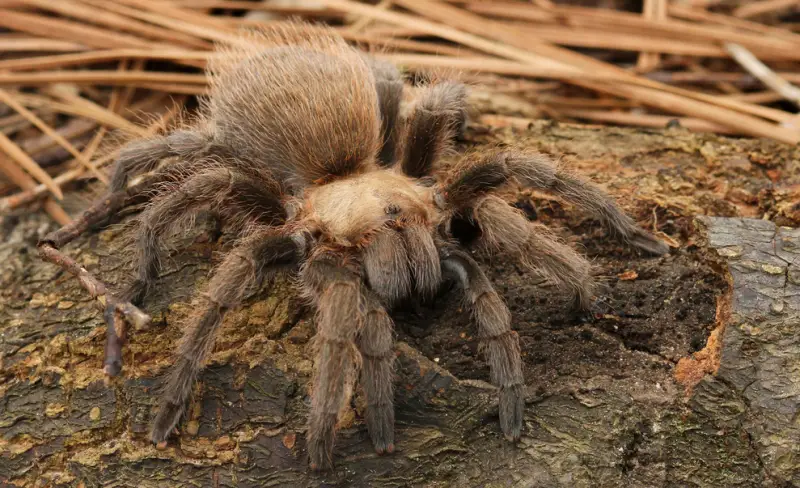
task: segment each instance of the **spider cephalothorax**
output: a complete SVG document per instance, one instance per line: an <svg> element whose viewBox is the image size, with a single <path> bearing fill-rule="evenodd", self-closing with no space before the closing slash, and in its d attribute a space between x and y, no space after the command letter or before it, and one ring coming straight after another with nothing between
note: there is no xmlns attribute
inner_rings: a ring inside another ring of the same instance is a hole
<svg viewBox="0 0 800 488"><path fill-rule="evenodd" d="M123 149L115 165L110 192L74 223L47 236L39 245L41 254L76 275L91 293L105 295L108 336L105 365L108 375L120 372L126 321L142 324L149 318L137 309L158 276L164 238L189 223L194 212L210 206L238 237L235 245L217 268L204 295L205 304L189 323L166 381L150 437L162 444L180 421L193 384L213 346L214 337L227 310L237 306L262 281L277 271L296 272L303 292L316 306L315 368L308 428L308 448L312 468L330 467L337 417L349 401L359 375L367 400L366 423L378 453L394 451L393 368L393 323L387 311L408 297L433 297L447 273L461 285L491 369L491 380L499 389L501 430L510 441L520 438L523 410L523 378L518 337L511 327L510 313L468 250L509 253L571 292L579 307L588 308L594 291L588 262L497 196L512 182L555 194L596 214L621 240L658 255L668 247L640 228L602 191L538 154L509 152L474 157L446 170L436 162L465 123L466 91L460 82L440 81L415 88L410 106L404 106L404 83L395 66L364 56L329 30L289 23L222 49L209 68L213 88L197 124L159 137L132 143ZM85 229L113 213L147 187L155 195L138 218L135 280L118 296L57 250ZM144 183L128 185L129 178L150 172Z"/></svg>

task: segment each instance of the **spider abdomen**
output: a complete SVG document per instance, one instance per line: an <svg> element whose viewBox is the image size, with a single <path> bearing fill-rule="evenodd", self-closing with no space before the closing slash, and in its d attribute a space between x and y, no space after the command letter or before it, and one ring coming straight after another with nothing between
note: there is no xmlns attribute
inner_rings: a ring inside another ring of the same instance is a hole
<svg viewBox="0 0 800 488"><path fill-rule="evenodd" d="M300 45L269 46L275 40L266 35L263 47L258 44L230 47L227 56L214 59L210 67L212 86L207 105L207 115L214 130L215 141L218 145L234 150L238 157L264 165L277 176L301 186L330 175L345 176L359 172L378 152L380 141L380 117L374 78L369 67L358 53L336 38L305 39Z"/></svg>

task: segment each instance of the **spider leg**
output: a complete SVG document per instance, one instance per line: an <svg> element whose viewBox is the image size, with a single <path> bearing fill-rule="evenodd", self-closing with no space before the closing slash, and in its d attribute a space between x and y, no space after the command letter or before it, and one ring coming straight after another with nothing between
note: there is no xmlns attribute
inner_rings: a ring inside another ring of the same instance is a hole
<svg viewBox="0 0 800 488"><path fill-rule="evenodd" d="M140 228L136 245L136 279L123 295L135 304L141 301L159 273L163 237L179 228L197 211L210 206L225 222L242 226L245 221L268 225L274 225L285 220L286 215L277 186L268 179L255 177L222 167L211 167L188 177L181 183L160 191L160 196L153 200L138 219Z"/></svg>
<svg viewBox="0 0 800 488"><path fill-rule="evenodd" d="M93 276L84 268L63 253L60 249L82 234L92 226L103 221L120 210L128 201L144 193L156 181L161 179L157 176L126 189L127 179L131 174L154 169L164 158L187 153L206 146L199 143L200 136L195 137L193 132L179 131L167 136L134 142L123 148L115 164L109 193L95 201L79 218L55 231L48 234L37 243L40 256L46 261L56 264L69 273L76 277L93 298L97 298L105 307L108 340L106 348L107 354L114 355L125 336L125 322L133 323L137 328L144 328L150 320L149 316L127 301L119 299L109 292L107 285Z"/></svg>
<svg viewBox="0 0 800 488"><path fill-rule="evenodd" d="M429 175L435 163L449 147L453 139L466 123L466 88L462 83L445 81L426 86L420 89L415 101L413 110L407 122L407 132L405 136L405 144L401 164L404 174L417 178Z"/></svg>
<svg viewBox="0 0 800 488"><path fill-rule="evenodd" d="M511 178L515 178L524 185L539 190L550 192L592 213L601 219L606 227L619 239L652 254L659 255L666 254L670 250L665 243L641 228L603 191L599 187L556 164L543 154L535 153L498 153L462 167L456 173L444 190L444 203L453 208L463 208L469 205L478 195L488 193L506 184Z"/></svg>
<svg viewBox="0 0 800 488"><path fill-rule="evenodd" d="M132 176L154 170L163 159L170 157L178 157L182 159L196 158L207 150L211 143L210 137L200 131L184 130L178 130L167 135L134 141L123 148L113 167L110 185L110 191L115 192L123 190Z"/></svg>
<svg viewBox="0 0 800 488"><path fill-rule="evenodd" d="M283 220L285 213L278 196L267 190L266 180L253 179L224 168L211 168L189 177L172 191L161 191L161 197L154 200L139 218L140 231L135 248L136 256L136 278L120 295L118 300L131 308L143 300L159 273L162 250L162 240L168 232L178 227L200 207L211 205L226 221L236 221L241 225L245 222L265 224L274 224ZM112 328L111 316L107 310L106 320L109 325L107 337L105 369L109 375L116 376L122 369L122 348L127 336L124 321L117 321Z"/></svg>
<svg viewBox="0 0 800 488"><path fill-rule="evenodd" d="M389 309L398 304L401 300L410 296L413 288L422 298L429 298L435 293L441 283L441 270L438 253L430 230L422 223L412 219L393 223L378 231L371 239L362 256L366 279L371 289Z"/></svg>
<svg viewBox="0 0 800 488"><path fill-rule="evenodd" d="M46 243L57 249L70 242L94 225L102 221L120 209L128 198L135 196L145 190L149 185L136 185L126 190L126 186L130 176L153 170L164 159L168 157L184 155L203 150L207 144L206 140L201 136L189 131L178 131L166 136L132 142L122 149L113 168L109 191L106 195L96 200L79 218L57 230L50 233L41 240L39 244Z"/></svg>
<svg viewBox="0 0 800 488"><path fill-rule="evenodd" d="M227 255L219 266L208 287L205 308L194 318L191 326L187 328L178 346L176 358L165 382L159 408L151 430L151 440L157 444L165 441L182 416L196 378L213 346L216 333L222 323L223 317L228 310L239 305L256 284L270 275L287 267L296 264L306 249L307 242L304 234L283 234L271 229L261 229L252 233Z"/></svg>
<svg viewBox="0 0 800 488"><path fill-rule="evenodd" d="M420 223L410 222L404 225L400 233L403 239L406 249L416 292L423 298L431 298L439 288L441 281L441 266L439 260L439 254L430 230Z"/></svg>
<svg viewBox="0 0 800 488"><path fill-rule="evenodd" d="M587 310L591 307L596 285L590 273L592 267L588 261L568 246L559 242L545 226L529 222L523 214L498 197L489 194L480 202L475 210L475 220L481 231L481 237L475 242L479 249L493 253L504 251L513 255L527 268L540 273L564 289L572 293L576 306L582 310Z"/></svg>
<svg viewBox="0 0 800 488"><path fill-rule="evenodd" d="M400 108L403 95L404 85L401 74L394 64L371 57L365 55L365 59L372 70L375 79L381 119L381 136L382 144L379 154L379 163L383 166L389 166L395 162L396 152L399 136L399 124Z"/></svg>
<svg viewBox="0 0 800 488"><path fill-rule="evenodd" d="M361 292L365 299L365 323L357 339L357 343L362 359L361 383L367 399L366 416L367 427L377 454L394 452L394 428L393 379L395 355L393 349L394 342L393 333L393 322L373 291L364 287Z"/></svg>
<svg viewBox="0 0 800 488"><path fill-rule="evenodd" d="M364 323L364 299L361 292L362 284L358 269L348 266L344 257L333 253L322 251L311 257L304 265L301 274L308 295L316 297L317 317L317 334L314 340L315 358L315 371L307 435L310 466L315 470L333 467L332 452L334 443L338 416L350 400L361 356L354 342Z"/></svg>
<svg viewBox="0 0 800 488"><path fill-rule="evenodd" d="M372 238L363 255L363 263L370 288L390 307L394 305L401 299L408 296L411 286L411 273L409 257L402 237L396 230L390 227L385 227L376 233Z"/></svg>
<svg viewBox="0 0 800 488"><path fill-rule="evenodd" d="M490 365L490 374L492 383L499 387L499 412L501 428L506 438L511 441L520 439L524 406L524 382L518 334L510 328L511 316L508 309L476 262L466 253L456 250L442 249L442 268L455 275L464 292L467 303L478 326L480 346Z"/></svg>

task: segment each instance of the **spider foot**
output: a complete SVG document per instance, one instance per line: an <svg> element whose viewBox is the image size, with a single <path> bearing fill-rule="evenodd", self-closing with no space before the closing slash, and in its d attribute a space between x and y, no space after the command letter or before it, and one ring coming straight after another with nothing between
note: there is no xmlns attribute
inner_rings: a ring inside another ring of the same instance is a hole
<svg viewBox="0 0 800 488"><path fill-rule="evenodd" d="M173 433L182 415L184 410L182 406L170 403L166 403L161 405L154 421L151 433L151 441L158 446L163 444L166 445L166 441L172 431Z"/></svg>
<svg viewBox="0 0 800 488"><path fill-rule="evenodd" d="M335 434L336 414L332 415L321 415L318 422L314 422L314 416L312 416L311 428L309 430L308 447L309 463L310 469L314 471L326 471L333 468L332 454Z"/></svg>
<svg viewBox="0 0 800 488"><path fill-rule="evenodd" d="M499 399L499 409L500 425L506 439L511 442L515 442L519 440L521 436L524 408L525 407L523 385L514 385L501 388Z"/></svg>
<svg viewBox="0 0 800 488"><path fill-rule="evenodd" d="M650 254L659 256L669 253L670 248L664 241L649 233L641 229L637 229L636 233L629 238L629 243L634 246Z"/></svg>
<svg viewBox="0 0 800 488"><path fill-rule="evenodd" d="M365 415L369 433L376 452L380 455L393 453L395 449L394 440L394 414L392 405L370 405Z"/></svg>
<svg viewBox="0 0 800 488"><path fill-rule="evenodd" d="M580 316L584 316L591 315L596 301L595 292L597 289L597 284L593 282L587 284L574 286L572 290L572 295L571 310Z"/></svg>
<svg viewBox="0 0 800 488"><path fill-rule="evenodd" d="M588 307L580 311L581 317L580 316L582 322L594 322L608 315L616 315L615 309L613 307L609 298L600 296L602 297L595 298Z"/></svg>

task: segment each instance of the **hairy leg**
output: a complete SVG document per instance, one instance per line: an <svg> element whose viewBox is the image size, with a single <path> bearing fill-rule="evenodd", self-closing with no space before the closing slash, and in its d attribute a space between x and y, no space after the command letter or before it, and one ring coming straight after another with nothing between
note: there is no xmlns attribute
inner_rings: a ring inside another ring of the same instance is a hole
<svg viewBox="0 0 800 488"><path fill-rule="evenodd" d="M389 166L395 162L399 133L399 125L400 107L403 95L404 85L402 77L399 71L392 63L369 57L365 57L374 74L378 96L381 119L382 145L379 155L379 163L384 166Z"/></svg>
<svg viewBox="0 0 800 488"><path fill-rule="evenodd" d="M480 249L492 253L507 252L514 256L526 267L541 274L572 294L576 306L582 310L587 310L591 307L596 285L590 273L591 267L589 262L568 246L559 242L544 225L530 223L523 214L496 196L489 195L480 202L475 210L475 220L481 231L481 236L475 244Z"/></svg>
<svg viewBox="0 0 800 488"><path fill-rule="evenodd" d="M161 180L158 175L130 188L126 187L129 176L138 172L154 169L162 159L171 156L187 154L201 146L192 143L202 136L190 132L180 131L168 136L135 142L123 148L115 164L109 193L103 197L96 200L80 217L69 224L45 236L37 245L41 258L55 264L78 278L80 283L94 298L98 298L105 307L104 317L107 324L107 337L105 365L106 373L113 376L119 372L117 361L121 361L121 345L126 335L126 323L132 323L138 328L144 327L151 321L149 317L128 301L116 297L110 293L107 286L70 258L61 252L60 248L72 241L91 227L103 221L120 210L129 201L141 195L156 182Z"/></svg>
<svg viewBox="0 0 800 488"><path fill-rule="evenodd" d="M413 109L408 119L402 161L402 169L405 174L418 178L429 175L435 163L449 147L457 133L462 129L466 119L466 89L463 84L455 82L440 82L421 88L415 100Z"/></svg>
<svg viewBox="0 0 800 488"><path fill-rule="evenodd" d="M140 228L135 248L136 254L136 277L122 297L139 304L159 274L163 238L173 230L180 228L198 209L210 207L228 224L236 224L240 227L246 222L268 225L274 225L284 221L286 215L280 199L279 189L271 180L243 174L223 167L212 167L186 178L182 183L162 190L159 196L146 209L139 218Z"/></svg>
<svg viewBox="0 0 800 488"><path fill-rule="evenodd" d="M361 357L354 343L364 323L364 301L361 291L362 283L358 268L347 263L346 257L323 251L311 257L305 264L301 272L307 295L315 298L317 310L317 334L314 339L315 357L315 371L307 435L310 466L315 470L333 467L332 453L339 414L345 408L351 397Z"/></svg>
<svg viewBox="0 0 800 488"><path fill-rule="evenodd" d="M126 200L146 190L148 186L138 185L126 190L128 179L134 175L153 170L164 159L171 156L192 155L193 150L201 151L206 144L202 134L185 131L179 131L167 136L132 142L121 150L113 168L109 192L97 200L75 221L47 235L41 242L47 242L57 249L73 240L94 225L104 220L123 206Z"/></svg>
<svg viewBox="0 0 800 488"><path fill-rule="evenodd" d="M490 192L506 184L510 179L514 178L527 187L549 192L558 196L589 211L601 219L606 227L619 239L652 254L660 255L668 252L669 248L665 243L641 228L627 215L623 212L613 199L597 186L560 166L552 162L550 158L540 153L519 153L510 152L494 154L476 161L464 164L451 176L450 180L441 193L445 205L457 209L469 207L477 196Z"/></svg>
<svg viewBox="0 0 800 488"><path fill-rule="evenodd" d="M443 268L455 275L464 292L467 303L478 326L480 348L486 356L490 366L491 383L499 387L499 411L501 428L506 438L511 441L520 439L524 406L524 382L518 334L510 328L511 317L508 309L476 262L466 253L455 250L443 250L442 263Z"/></svg>
<svg viewBox="0 0 800 488"><path fill-rule="evenodd" d="M393 322L375 294L370 290L362 288L366 306L364 318L365 322L357 340L362 359L361 383L367 399L366 420L371 439L378 454L394 452L394 420L393 389L394 377Z"/></svg>
<svg viewBox="0 0 800 488"><path fill-rule="evenodd" d="M203 132L191 130L178 130L166 135L132 142L123 148L113 167L109 192L117 192L126 188L129 179L133 176L154 170L161 161L169 157L177 157L181 159L196 159L206 152L211 145L211 138Z"/></svg>
<svg viewBox="0 0 800 488"><path fill-rule="evenodd" d="M411 288L411 273L409 257L401 235L394 228L386 227L375 234L365 250L363 256L363 262L367 280L371 289L390 307L409 295Z"/></svg>
<svg viewBox="0 0 800 488"><path fill-rule="evenodd" d="M175 361L164 385L158 412L152 426L151 438L154 443L161 443L165 441L182 416L196 378L213 346L216 333L220 326L226 311L239 305L253 287L272 273L298 262L307 247L305 238L303 234L285 235L269 229L261 229L244 238L223 260L209 284L205 308L199 312L185 332L179 344Z"/></svg>
<svg viewBox="0 0 800 488"><path fill-rule="evenodd" d="M238 174L223 168L211 168L196 174L191 173L199 163L192 161L182 161L158 173L166 182L160 192L161 197L154 200L139 218L140 224L138 239L134 246L135 256L136 277L119 295L118 300L128 306L139 305L157 278L160 267L162 240L168 232L181 227L202 207L211 206L217 215L227 223L238 223L240 231L244 223L269 225L284 221L284 212L278 197L268 191L269 181ZM125 321L117 321L115 327L108 328L105 364L106 372L112 376L118 375L122 367L122 348L126 340ZM106 310L106 322L111 325L111 315Z"/></svg>
<svg viewBox="0 0 800 488"><path fill-rule="evenodd" d="M401 233L406 249L416 292L424 299L432 297L439 288L441 281L441 266L439 260L439 255L431 232L423 223L409 222L403 226Z"/></svg>

